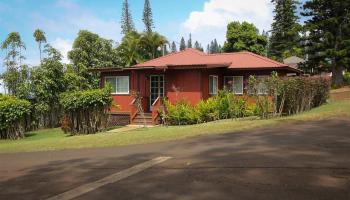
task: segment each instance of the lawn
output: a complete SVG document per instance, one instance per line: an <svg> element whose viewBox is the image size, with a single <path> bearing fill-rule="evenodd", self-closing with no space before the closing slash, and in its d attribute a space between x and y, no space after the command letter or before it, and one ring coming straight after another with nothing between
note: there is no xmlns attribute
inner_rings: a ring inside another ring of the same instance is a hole
<svg viewBox="0 0 350 200"><path fill-rule="evenodd" d="M319 120L335 117L345 118L350 118L350 101L345 101L331 102L318 108L312 110L298 115L287 117L265 120L223 120L202 124L186 126L164 127L144 128L122 133L101 133L93 135L75 136L70 136L66 135L59 129L48 129L36 131L27 134L25 139L13 141L0 141L0 153L19 152L46 151L52 150L71 149L105 147L118 146L134 144L140 144L180 139L203 135L229 133L256 128L270 126L275 126L284 123L292 123L300 121Z"/></svg>

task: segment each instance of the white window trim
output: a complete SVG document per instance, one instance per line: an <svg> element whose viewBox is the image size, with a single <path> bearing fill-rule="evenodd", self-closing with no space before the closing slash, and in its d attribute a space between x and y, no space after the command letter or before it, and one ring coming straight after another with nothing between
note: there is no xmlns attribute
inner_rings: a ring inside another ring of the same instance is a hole
<svg viewBox="0 0 350 200"><path fill-rule="evenodd" d="M243 95L244 93L244 76L224 76L224 86L226 84L226 80L225 79L228 78L232 78L233 82L232 88L230 89L232 89L232 93L240 95ZM235 84L234 79L235 77L239 77L242 78L241 91L243 92L239 93L236 93L233 88L234 87L233 85Z"/></svg>
<svg viewBox="0 0 350 200"><path fill-rule="evenodd" d="M111 92L112 95L129 95L130 93L130 76L126 75L122 75L120 76L105 76L105 84L106 86L107 79L110 78L115 78L116 84L116 90ZM128 91L126 92L117 92L117 77L128 77Z"/></svg>
<svg viewBox="0 0 350 200"><path fill-rule="evenodd" d="M217 95L218 93L219 84L219 80L218 75L209 75L209 81L208 79L209 83L209 89L208 87L209 91L209 94L212 95ZM211 93L210 88L210 77L213 77L217 79L216 92L217 93Z"/></svg>

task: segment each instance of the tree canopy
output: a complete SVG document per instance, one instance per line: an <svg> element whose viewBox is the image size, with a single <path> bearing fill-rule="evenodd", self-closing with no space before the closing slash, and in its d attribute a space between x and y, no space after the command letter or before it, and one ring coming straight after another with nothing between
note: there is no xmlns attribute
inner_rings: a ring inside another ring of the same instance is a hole
<svg viewBox="0 0 350 200"><path fill-rule="evenodd" d="M301 26L298 22L299 18L297 14L297 5L299 5L299 1L295 0L272 0L275 6L274 13L275 13L274 20L272 24L271 36L269 42L269 56L270 56L281 61L284 58L292 56L302 56L302 51L300 43L300 36Z"/></svg>
<svg viewBox="0 0 350 200"><path fill-rule="evenodd" d="M226 53L227 52L250 51L261 55L265 55L266 53L267 37L259 33L259 31L253 24L246 22L241 23L236 21L237 22L232 22L228 24L227 28L226 39L223 49Z"/></svg>
<svg viewBox="0 0 350 200"><path fill-rule="evenodd" d="M131 13L129 6L128 0L124 0L123 5L122 11L121 26L122 32L124 35L130 32L135 31L135 28Z"/></svg>
<svg viewBox="0 0 350 200"><path fill-rule="evenodd" d="M309 19L305 22L305 28L307 32L306 41L306 49L308 57L308 61L307 65L310 67L327 69L331 69L333 85L338 86L343 85L343 70L348 69L349 71L350 61L350 1L338 0L334 0L330 1L326 0L308 0L303 7L305 12L301 13Z"/></svg>
<svg viewBox="0 0 350 200"><path fill-rule="evenodd" d="M145 26L145 32L152 32L152 30L154 27L152 12L152 11L149 0L145 0L143 13L143 17L142 20Z"/></svg>

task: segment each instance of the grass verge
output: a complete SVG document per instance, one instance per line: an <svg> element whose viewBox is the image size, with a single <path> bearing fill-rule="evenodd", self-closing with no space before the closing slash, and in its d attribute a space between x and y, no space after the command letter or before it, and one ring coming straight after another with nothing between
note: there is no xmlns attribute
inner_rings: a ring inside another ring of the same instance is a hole
<svg viewBox="0 0 350 200"><path fill-rule="evenodd" d="M304 113L297 115L287 117L264 120L222 120L203 124L184 126L162 127L144 128L124 133L101 133L93 135L75 136L67 136L59 129L48 129L36 131L27 134L25 139L13 141L0 141L0 153L21 152L46 151L55 150L88 148L107 147L158 142L180 139L203 135L228 133L257 128L278 125L282 123L286 123L299 122L313 120L320 120L337 117L346 118L350 118L350 101L342 101L332 102Z"/></svg>

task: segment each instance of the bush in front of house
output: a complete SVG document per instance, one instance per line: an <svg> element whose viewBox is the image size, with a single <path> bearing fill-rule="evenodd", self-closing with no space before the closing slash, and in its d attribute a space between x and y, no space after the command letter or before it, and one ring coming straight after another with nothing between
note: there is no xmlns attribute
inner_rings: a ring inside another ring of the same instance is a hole
<svg viewBox="0 0 350 200"><path fill-rule="evenodd" d="M0 139L17 139L22 138L24 137L25 127L25 118L30 112L30 107L31 105L29 101L19 99L15 97L2 95L0 93Z"/></svg>
<svg viewBox="0 0 350 200"><path fill-rule="evenodd" d="M313 77L299 77L287 78L281 79L281 84L278 95L278 101L275 103L281 108L280 112L283 112L287 115L297 114L313 108L320 106L326 102L328 98L331 85L331 81L328 77L315 76Z"/></svg>
<svg viewBox="0 0 350 200"><path fill-rule="evenodd" d="M165 102L167 112L162 114L168 124L173 125L185 125L201 123L213 121L221 119L237 118L242 117L247 115L246 109L247 107L246 101L244 97L234 95L234 94L224 90L223 91L219 91L218 95L205 100L200 101L196 106L192 106L190 103L183 99L179 101L175 104L172 104L168 101Z"/></svg>
<svg viewBox="0 0 350 200"><path fill-rule="evenodd" d="M350 72L345 72L343 77L344 79L344 84L350 86Z"/></svg>
<svg viewBox="0 0 350 200"><path fill-rule="evenodd" d="M109 88L102 89L94 89L82 91L67 92L60 95L60 103L64 110L64 116L61 122L61 126L63 131L72 135L83 134L93 134L105 130L106 126L107 126L108 116L107 112L112 104L112 99Z"/></svg>

